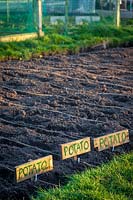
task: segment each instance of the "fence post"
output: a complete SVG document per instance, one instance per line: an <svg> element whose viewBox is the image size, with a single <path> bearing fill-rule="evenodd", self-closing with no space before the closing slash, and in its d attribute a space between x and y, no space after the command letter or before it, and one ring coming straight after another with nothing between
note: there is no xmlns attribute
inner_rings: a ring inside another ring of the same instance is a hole
<svg viewBox="0 0 133 200"><path fill-rule="evenodd" d="M125 0L125 8L127 11L127 0Z"/></svg>
<svg viewBox="0 0 133 200"><path fill-rule="evenodd" d="M6 0L6 6L7 18L7 22L9 22L10 15L9 2L10 1Z"/></svg>
<svg viewBox="0 0 133 200"><path fill-rule="evenodd" d="M122 0L116 0L116 25L119 29L120 23L120 1Z"/></svg>
<svg viewBox="0 0 133 200"><path fill-rule="evenodd" d="M39 38L40 37L44 35L42 29L42 0L37 0L37 19L38 33Z"/></svg>
<svg viewBox="0 0 133 200"><path fill-rule="evenodd" d="M65 33L67 36L68 30L68 0L65 0Z"/></svg>
<svg viewBox="0 0 133 200"><path fill-rule="evenodd" d="M133 0L130 0L130 12L132 12L133 10L133 6L132 8L133 2Z"/></svg>
<svg viewBox="0 0 133 200"><path fill-rule="evenodd" d="M33 0L32 7L33 11L32 15L32 19L33 21L32 22L34 26L35 29L38 30L37 23L37 1L35 0Z"/></svg>

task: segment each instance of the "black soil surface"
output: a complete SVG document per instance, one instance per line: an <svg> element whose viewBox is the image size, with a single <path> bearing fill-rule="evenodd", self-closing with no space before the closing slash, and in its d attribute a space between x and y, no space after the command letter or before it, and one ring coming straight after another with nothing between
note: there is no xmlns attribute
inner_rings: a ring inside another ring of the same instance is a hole
<svg viewBox="0 0 133 200"><path fill-rule="evenodd" d="M116 49L98 50L87 53L83 53L78 55L69 55L49 56L38 59L33 59L29 61L14 61L0 62L0 154L0 199L11 199L15 200L22 199L29 199L30 195L35 194L38 187L48 188L63 184L67 181L66 175L75 173L93 167L100 165L104 162L108 162L113 156L130 151L132 147L128 144L117 147L114 152L110 149L101 152L93 151L81 156L81 161L78 165L74 159L61 160L60 145L61 144L89 136L93 138L125 129L129 129L129 132L133 130L132 116L133 62L133 48L114 48ZM36 159L51 154L54 156L54 170L50 172L40 175L36 183L31 180L27 180L17 184L15 181L15 167L32 159Z"/></svg>

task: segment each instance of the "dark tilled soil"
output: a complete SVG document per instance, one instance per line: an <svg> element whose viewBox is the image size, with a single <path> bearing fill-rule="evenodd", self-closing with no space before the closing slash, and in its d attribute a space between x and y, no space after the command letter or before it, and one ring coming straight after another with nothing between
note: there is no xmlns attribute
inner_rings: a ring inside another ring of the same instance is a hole
<svg viewBox="0 0 133 200"><path fill-rule="evenodd" d="M89 136L93 138L110 133L125 129L129 129L129 133L133 131L132 120L132 94L133 84L132 80L133 76L133 48L115 48L117 49L99 50L77 55L63 56L65 55L55 56L50 56L38 59L34 59L29 61L9 61L0 63L0 155L0 199L11 199L15 200L22 199L29 199L29 196L35 194L38 187L48 188L63 184L67 181L66 175L82 171L90 167L94 167L110 160L114 155L124 153L131 150L131 146L126 144L116 148L113 153L111 149L100 152L93 150L89 153L81 156L81 162L78 164L72 159L61 161L60 144ZM15 167L26 162L30 159L36 159L50 154L54 155L54 170L50 172L40 175L37 182L29 180L16 184L15 179Z"/></svg>

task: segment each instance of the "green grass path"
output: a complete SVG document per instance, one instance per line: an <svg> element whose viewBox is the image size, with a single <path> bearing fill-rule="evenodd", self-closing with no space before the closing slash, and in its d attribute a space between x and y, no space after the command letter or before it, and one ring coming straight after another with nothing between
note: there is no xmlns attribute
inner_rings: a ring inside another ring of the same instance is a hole
<svg viewBox="0 0 133 200"><path fill-rule="evenodd" d="M45 35L45 36L39 39L34 39L28 40L21 42L0 42L0 61L11 59L17 59L22 60L29 59L33 57L41 57L44 55L65 54L69 54L73 53L73 54L81 52L88 51L88 47L89 48L102 43L105 42L114 47L117 46L126 45L133 46L133 26L131 25L123 26L119 29L114 26L105 24L98 24L91 26L84 24L86 25L81 25L76 27L72 27L69 31L68 35L61 35L60 31L55 29L57 28L55 27L51 30L50 28Z"/></svg>
<svg viewBox="0 0 133 200"><path fill-rule="evenodd" d="M45 190L41 190L38 192L38 196L33 200L41 200L132 200L133 198L133 152L128 154L127 154L116 157L109 163L95 169L86 170L85 172L70 177L70 180L67 185L64 186L59 188L52 189L47 191Z"/></svg>

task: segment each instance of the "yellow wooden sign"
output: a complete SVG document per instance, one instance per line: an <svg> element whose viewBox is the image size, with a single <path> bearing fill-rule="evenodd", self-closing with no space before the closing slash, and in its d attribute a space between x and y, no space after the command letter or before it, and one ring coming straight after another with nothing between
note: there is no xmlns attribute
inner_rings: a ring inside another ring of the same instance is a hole
<svg viewBox="0 0 133 200"><path fill-rule="evenodd" d="M96 138L94 140L94 148L98 148L99 151L101 151L105 149L109 149L107 148L118 146L123 144L129 142L129 135L128 130L123 130L112 134L110 134Z"/></svg>
<svg viewBox="0 0 133 200"><path fill-rule="evenodd" d="M16 181L19 182L23 181L32 177L35 175L38 175L51 170L53 169L53 159L52 155L48 155L50 156L43 157L39 159L31 161L21 165L17 166L16 167Z"/></svg>
<svg viewBox="0 0 133 200"><path fill-rule="evenodd" d="M89 137L79 140L74 141L69 143L61 144L62 159L64 160L65 159L76 156L82 154L89 152L91 150L90 141L90 137Z"/></svg>

